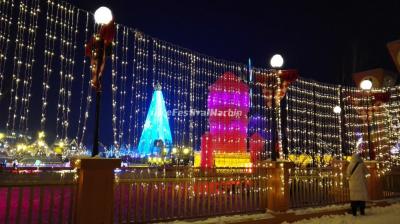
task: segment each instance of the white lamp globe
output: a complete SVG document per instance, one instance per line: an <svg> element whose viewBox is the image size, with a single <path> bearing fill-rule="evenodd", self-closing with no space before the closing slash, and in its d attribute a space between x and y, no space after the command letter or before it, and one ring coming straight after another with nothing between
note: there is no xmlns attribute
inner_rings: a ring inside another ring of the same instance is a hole
<svg viewBox="0 0 400 224"><path fill-rule="evenodd" d="M360 84L360 88L364 90L370 90L372 88L372 84L371 80L365 79L366 80L362 80Z"/></svg>
<svg viewBox="0 0 400 224"><path fill-rule="evenodd" d="M336 106L333 108L333 112L337 114L340 114L341 112L341 107L340 106Z"/></svg>
<svg viewBox="0 0 400 224"><path fill-rule="evenodd" d="M113 18L111 10L108 8L103 6L101 7L100 7L95 11L94 16L95 22L98 24L107 24L111 22Z"/></svg>
<svg viewBox="0 0 400 224"><path fill-rule="evenodd" d="M283 66L284 62L284 61L283 57L279 54L275 54L275 56L274 54L270 61L270 64L272 68L281 68Z"/></svg>

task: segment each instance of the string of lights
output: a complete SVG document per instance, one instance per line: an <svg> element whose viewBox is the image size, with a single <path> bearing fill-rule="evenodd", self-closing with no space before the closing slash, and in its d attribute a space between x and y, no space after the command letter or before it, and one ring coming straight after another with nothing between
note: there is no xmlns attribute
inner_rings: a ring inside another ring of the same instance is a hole
<svg viewBox="0 0 400 224"><path fill-rule="evenodd" d="M84 95L85 97L84 90L84 84L87 83L85 78L85 74L87 74L86 67L87 69L87 61L85 56L83 59L82 65L81 80L79 108L79 114L77 130L75 140L76 138L76 142L80 142L80 138L79 137L81 129L83 105ZM86 17L85 21L84 44L85 42L84 47L86 48L87 43L89 36L88 37L89 27L89 18L90 14L87 12L85 13Z"/></svg>
<svg viewBox="0 0 400 224"><path fill-rule="evenodd" d="M78 24L79 24L80 10L79 10L74 7L70 7L69 12L72 18L72 20L70 26L70 35L68 44L69 50L68 69L67 82L68 87L66 101L65 119L64 124L64 135L63 137L66 141L68 138L68 131L70 120L69 113L70 115L71 109L72 84L73 83L75 72L74 73L75 63L75 58L77 46Z"/></svg>
<svg viewBox="0 0 400 224"><path fill-rule="evenodd" d="M19 131L26 134L28 132L29 110L31 96L31 92L33 69L32 71L35 61L35 57L36 35L36 31L38 28L38 18L40 11L39 5L39 1L37 0L31 2L29 14L29 23L28 32L27 45L25 49L25 54L26 60L24 72L23 77L23 82L22 95L19 115L20 119L19 124Z"/></svg>
<svg viewBox="0 0 400 224"><path fill-rule="evenodd" d="M44 51L43 73L42 90L42 95L41 99L42 101L40 125L41 125L41 130L45 130L46 119L48 100L48 92L50 88L50 84L49 84L51 73L52 75L53 69L52 67L53 57L55 54L55 48L56 32L57 22L59 19L59 7L55 8L55 3L51 0L47 1L46 22L45 38Z"/></svg>
<svg viewBox="0 0 400 224"><path fill-rule="evenodd" d="M120 51L121 52L120 71L120 75L119 90L120 88L119 98L118 102L120 103L119 108L119 125L118 146L120 147L125 142L124 138L125 120L126 97L127 68L128 64L127 57L128 52L129 36L128 28L124 26L122 29L122 43ZM118 55L116 58L118 59Z"/></svg>
<svg viewBox="0 0 400 224"><path fill-rule="evenodd" d="M11 31L10 33L10 28L12 24L13 13L14 9L14 2L15 1L11 0L0 1L0 50L1 48L0 55L0 99L3 95L3 84L5 77L4 78L5 69L9 47L10 39Z"/></svg>
<svg viewBox="0 0 400 224"><path fill-rule="evenodd" d="M136 61L136 57L132 56L130 60L132 60L131 66L131 84L130 95L131 93L130 102L129 116L128 129L128 139L127 144L128 142L128 147L131 148L135 145L136 145L135 138L133 138L136 132L136 128L133 128L135 120L133 122L134 116L135 105L137 105L135 93L136 91L135 85L136 85L137 76L135 68ZM130 32L133 40L133 47L130 49L133 49L133 55L137 55L137 48L135 40L136 40L136 34L134 30L128 29L128 32Z"/></svg>
<svg viewBox="0 0 400 224"><path fill-rule="evenodd" d="M114 147L117 147L118 143L117 138L118 138L117 119L117 114L116 110L117 106L116 94L118 89L117 80L117 76L118 58L117 54L118 54L119 34L120 27L118 24L116 27L116 37L113 46L113 52L111 57L112 59L112 84L111 82L112 88L111 86L112 92L112 115L113 135L113 141Z"/></svg>
<svg viewBox="0 0 400 224"><path fill-rule="evenodd" d="M66 24L67 18L67 12L64 8L64 3L59 4L58 2L57 7L59 8L60 12L60 20L58 24L59 26L60 31L59 38L59 64L60 62L59 71L59 91L57 103L56 134L56 139L60 139L60 132L59 128L63 126L63 121L62 117L64 110L65 105L63 104L63 100L65 96L65 92L67 91L64 90L65 84L65 75L63 71L64 70L65 52L65 43L67 28Z"/></svg>
<svg viewBox="0 0 400 224"><path fill-rule="evenodd" d="M22 100L19 92L20 82L25 80L21 80L21 75L23 67L26 63L26 58L23 57L23 52L25 48L26 42L24 37L26 33L27 27L26 22L26 17L28 13L28 8L27 1L21 1L19 5L18 17L17 22L17 32L15 41L14 56L12 74L11 90L10 95L10 103L8 109L8 118L6 126L8 131L15 132L16 121L17 117L18 102Z"/></svg>

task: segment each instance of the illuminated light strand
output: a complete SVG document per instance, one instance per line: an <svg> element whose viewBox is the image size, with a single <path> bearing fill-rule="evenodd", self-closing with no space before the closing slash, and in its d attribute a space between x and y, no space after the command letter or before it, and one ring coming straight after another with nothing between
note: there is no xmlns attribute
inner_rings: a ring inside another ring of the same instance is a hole
<svg viewBox="0 0 400 224"><path fill-rule="evenodd" d="M74 60L73 56L75 51L73 44L73 40L76 33L74 29L75 17L73 7L70 5L66 5L65 9L68 14L68 18L66 26L67 26L67 36L65 42L66 55L65 60L64 83L65 81L63 100L62 105L63 103L62 110L62 132L61 139L67 140L68 133L69 121L70 103L69 103L71 96L72 92L71 92L73 76L72 74L73 68Z"/></svg>
<svg viewBox="0 0 400 224"><path fill-rule="evenodd" d="M5 78L4 76L7 59L8 49L9 51L10 33L10 28L12 24L13 13L14 7L14 1L12 0L3 0L5 1L1 1L0 22L0 50L1 48L0 55L0 100L3 94L3 83Z"/></svg>
<svg viewBox="0 0 400 224"><path fill-rule="evenodd" d="M21 100L19 96L19 88L21 80L20 74L21 72L21 68L23 65L23 51L25 46L25 42L24 37L26 29L27 31L26 24L26 15L28 11L26 1L20 1L19 8L17 24L17 32L15 42L14 55L11 86L10 101L8 113L8 118L6 126L8 131L15 132L15 124L17 116L17 109L19 100Z"/></svg>
<svg viewBox="0 0 400 224"><path fill-rule="evenodd" d="M29 127L29 112L30 112L29 108L30 106L31 92L33 73L33 67L35 63L35 57L36 35L36 31L38 28L38 19L40 11L40 4L38 0L32 2L31 9L30 26L29 31L30 35L30 39L28 42L28 49L26 54L28 55L27 60L25 72L26 74L25 78L26 82L25 91L24 89L25 94L24 104L21 105L22 114L21 118L22 122L20 120L20 130L27 134Z"/></svg>
<svg viewBox="0 0 400 224"><path fill-rule="evenodd" d="M66 32L67 32L66 28L67 14L66 10L64 10L64 5L58 3L57 6L60 10L61 12L60 19L58 23L60 31L59 40L59 60L60 64L59 69L59 90L57 103L56 126L56 139L58 140L62 134L59 129L61 125L62 132L63 130L63 119L64 109L63 98L64 100L66 90L65 89L65 75L64 71L65 51L65 46Z"/></svg>
<svg viewBox="0 0 400 224"><path fill-rule="evenodd" d="M118 103L116 99L118 87L117 81L118 77L118 57L119 37L120 27L117 23L116 28L116 36L115 40L113 44L112 65L112 115L113 135L113 143L115 148L118 148L118 140L119 138L117 126L117 111L116 113L117 103Z"/></svg>
<svg viewBox="0 0 400 224"><path fill-rule="evenodd" d="M142 79L142 90L141 95L142 93L141 100L142 104L141 115L140 120L144 121L147 113L148 105L147 106L148 98L148 93L147 89L149 84L147 78L149 66L149 46L151 39L147 36L143 34L141 34L141 38L140 39L142 47L142 49L140 52L139 57L141 62L140 65L140 75ZM144 124L144 122L143 122L140 128L140 130L143 130Z"/></svg>
<svg viewBox="0 0 400 224"><path fill-rule="evenodd" d="M87 62L86 57L83 57L82 67L81 76L80 98L79 110L79 114L77 130L76 136L75 138L77 143L81 142L80 141L79 134L80 136L82 120L83 100L85 95L84 92L85 77ZM88 30L89 22L89 18L90 14L87 12L84 14L86 15L85 26L84 38L85 42L84 47L86 48L87 43L89 36L88 37L89 28Z"/></svg>
<svg viewBox="0 0 400 224"><path fill-rule="evenodd" d="M71 48L72 42L72 30L71 26L73 23L73 16L70 10L70 6L66 4L61 8L65 11L66 19L63 24L61 24L64 28L65 35L61 39L61 43L63 50L60 56L61 59L60 74L62 78L62 88L60 88L61 100L60 99L61 105L60 119L61 129L59 137L61 139L66 139L67 133L68 121L67 116L69 108L68 107L68 100L70 93L70 74L71 56L72 52Z"/></svg>
<svg viewBox="0 0 400 224"><path fill-rule="evenodd" d="M17 109L16 111L18 114L19 132L22 133L26 132L28 128L27 124L28 122L29 108L28 108L31 95L30 90L32 79L32 68L34 61L34 52L36 36L37 20L37 15L39 11L38 5L36 1L32 1L30 5L28 13L29 15L27 21L29 21L29 24L26 28L28 33L26 39L24 37L25 48L22 54L25 56L22 66L21 73L20 77L22 81L22 86L20 98L19 112L18 109L18 104L16 104Z"/></svg>
<svg viewBox="0 0 400 224"><path fill-rule="evenodd" d="M51 0L47 1L46 24L45 36L44 55L43 73L42 90L42 94L41 101L42 99L41 117L40 122L42 132L45 128L48 102L48 91L50 88L49 80L53 71L52 65L53 59L54 54L55 56L55 48L56 32L57 22L59 18L59 8L55 9L54 7L55 3Z"/></svg>
<svg viewBox="0 0 400 224"><path fill-rule="evenodd" d="M134 116L134 111L136 107L137 104L135 98L136 100L135 91L135 87L137 76L135 68L136 60L135 54L136 56L137 54L137 47L135 42L136 38L136 33L130 29L126 32L130 32L133 37L133 55L131 61L132 59L132 65L131 70L132 68L131 75L131 89L130 106L129 113L128 136L128 140L127 142L130 150L131 149L137 144L132 136L136 134L136 132L135 134L136 129L133 122Z"/></svg>
<svg viewBox="0 0 400 224"><path fill-rule="evenodd" d="M120 68L121 66L120 85L119 87L120 91L120 95L119 102L120 102L119 109L119 135L118 137L119 141L118 146L120 147L125 143L124 140L124 131L126 120L125 122L126 94L126 90L127 68L128 64L127 57L128 52L129 34L128 29L127 27L123 27L122 32L122 36L123 36L122 40L121 51L121 62Z"/></svg>
<svg viewBox="0 0 400 224"><path fill-rule="evenodd" d="M141 39L142 34L140 32L136 31L135 30L134 39L134 43L135 49L133 59L134 57L133 65L133 69L135 76L135 95L134 99L136 103L134 104L138 106L136 106L133 112L133 118L134 122L133 129L133 145L137 145L138 143L138 136L140 135L141 127L139 124L140 110L141 112L142 106L141 101L143 84L142 82L141 63L141 59L140 55L142 50L142 43Z"/></svg>
<svg viewBox="0 0 400 224"><path fill-rule="evenodd" d="M78 10L74 7L72 5L70 9L69 9L72 19L70 26L70 36L68 44L70 49L70 53L68 74L67 78L68 82L67 81L68 86L66 107L67 107L65 112L64 133L64 138L67 142L68 136L68 131L70 119L69 114L71 110L72 84L74 79L74 74L75 74L74 70L75 66L75 57L77 46L78 24L79 24L80 10ZM74 19L73 15L76 15L75 19Z"/></svg>

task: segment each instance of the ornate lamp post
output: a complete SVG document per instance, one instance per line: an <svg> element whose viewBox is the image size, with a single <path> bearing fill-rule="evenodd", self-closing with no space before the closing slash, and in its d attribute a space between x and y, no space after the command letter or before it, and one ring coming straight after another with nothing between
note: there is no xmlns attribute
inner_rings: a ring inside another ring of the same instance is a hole
<svg viewBox="0 0 400 224"><path fill-rule="evenodd" d="M100 113L101 91L101 86L102 74L104 70L106 59L106 57L111 55L112 44L115 34L115 26L111 10L106 7L100 7L95 11L94 18L96 23L100 25L100 27L97 33L93 35L93 36L86 45L86 56L90 57L91 61L91 71L92 75L91 86L95 89L96 93L96 106L95 121L94 134L92 156L96 156L99 152L99 119Z"/></svg>
<svg viewBox="0 0 400 224"><path fill-rule="evenodd" d="M277 128L278 128L277 122L277 118L278 114L277 115L276 97L277 93L276 92L276 88L279 88L280 82L279 78L280 68L284 65L284 61L283 57L279 54L275 54L271 59L270 61L270 65L275 71L277 75L276 76L276 83L273 83L272 92L272 121L272 130L271 134L272 144L273 149L271 153L271 159L272 161L276 161L278 156L278 151L277 153L278 148L279 148L277 144L279 144L278 139L278 132Z"/></svg>

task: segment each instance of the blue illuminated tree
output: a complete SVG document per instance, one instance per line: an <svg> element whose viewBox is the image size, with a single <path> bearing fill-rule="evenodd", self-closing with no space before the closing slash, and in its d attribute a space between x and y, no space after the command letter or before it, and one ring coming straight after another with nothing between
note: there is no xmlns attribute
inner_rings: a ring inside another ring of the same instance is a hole
<svg viewBox="0 0 400 224"><path fill-rule="evenodd" d="M138 153L142 156L153 154L155 149L155 142L160 140L163 141L164 145L172 145L172 137L165 104L164 98L160 86L157 86L154 91L142 133L139 143L138 148ZM168 150L168 147L165 148Z"/></svg>

